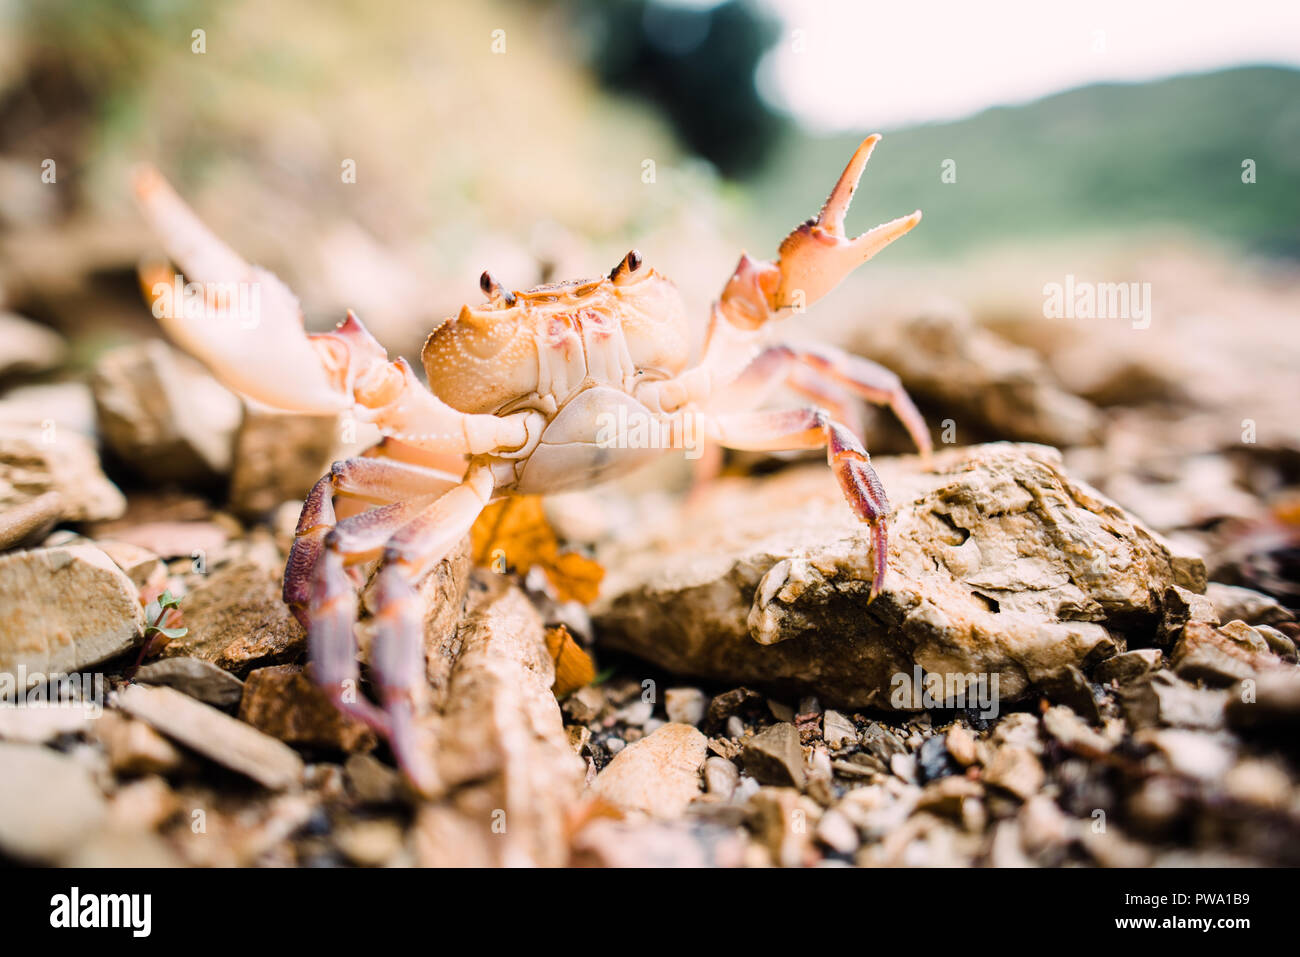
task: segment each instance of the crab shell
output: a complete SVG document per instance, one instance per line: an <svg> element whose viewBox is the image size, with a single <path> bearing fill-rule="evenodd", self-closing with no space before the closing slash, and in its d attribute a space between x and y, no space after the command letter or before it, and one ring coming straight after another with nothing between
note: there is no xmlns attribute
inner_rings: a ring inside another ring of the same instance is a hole
<svg viewBox="0 0 1300 957"><path fill-rule="evenodd" d="M630 254L609 277L544 285L512 294L499 292L479 307L464 306L458 315L443 322L428 337L420 354L430 388L439 399L461 412L502 414L533 405L537 396L554 396L557 402L591 381L621 384L628 368L646 381L671 378L687 366L690 352L690 330L683 302L674 284ZM609 357L608 341L620 330L626 354L616 368Z"/></svg>

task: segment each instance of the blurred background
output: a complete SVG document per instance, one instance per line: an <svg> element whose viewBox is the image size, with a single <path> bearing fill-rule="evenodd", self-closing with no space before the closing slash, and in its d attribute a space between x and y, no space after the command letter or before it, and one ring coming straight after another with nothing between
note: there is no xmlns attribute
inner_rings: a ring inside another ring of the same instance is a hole
<svg viewBox="0 0 1300 957"><path fill-rule="evenodd" d="M853 233L921 207L925 222L783 334L820 336L887 363L901 374L942 441L1031 440L1061 446L1073 468L1175 540L1217 557L1220 578L1246 580L1293 601L1300 466L1300 71L1300 7L1292 3L1095 2L1065 10L1037 3L896 5L833 0L589 0L361 3L0 0L0 310L56 334L57 346L22 325L0 355L0 421L57 415L85 426L78 398L41 390L83 379L109 349L158 334L137 290L136 263L157 250L129 201L129 169L153 161L230 244L283 277L302 299L311 327L326 328L352 307L389 348L414 357L426 332L477 293L484 267L514 288L605 272L633 245L680 286L700 325L742 249L767 257L794 224L814 213L864 132L884 132L848 222ZM1075 281L1149 288L1149 321L1047 315L1046 288ZM868 421L872 449L906 451L907 444L887 416Z"/></svg>

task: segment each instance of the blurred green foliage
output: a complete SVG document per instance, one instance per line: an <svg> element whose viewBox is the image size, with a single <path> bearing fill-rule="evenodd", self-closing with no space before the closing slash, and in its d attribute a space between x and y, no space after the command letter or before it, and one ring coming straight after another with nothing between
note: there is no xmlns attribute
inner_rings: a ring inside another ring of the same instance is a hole
<svg viewBox="0 0 1300 957"><path fill-rule="evenodd" d="M991 109L961 121L888 133L874 154L850 221L860 229L921 207L926 221L890 257L947 255L1003 241L1028 241L1067 234L1157 231L1175 226L1260 252L1300 259L1300 71L1257 66L1134 85L1096 85L1067 92L1022 106ZM819 209L826 187L860 140L858 133L826 137L793 137L780 156L754 183L755 212L775 237ZM1243 183L1243 161L1254 160L1256 183ZM955 183L940 178L947 160L954 161Z"/></svg>

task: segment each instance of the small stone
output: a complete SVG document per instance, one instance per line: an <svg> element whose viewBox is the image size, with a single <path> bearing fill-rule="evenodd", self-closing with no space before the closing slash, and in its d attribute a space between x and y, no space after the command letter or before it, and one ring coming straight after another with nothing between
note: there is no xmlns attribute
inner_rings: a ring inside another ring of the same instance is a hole
<svg viewBox="0 0 1300 957"><path fill-rule="evenodd" d="M1028 799L1041 788L1045 777L1042 766L1035 755L1028 749L1012 745L1006 745L997 749L986 769L984 777L988 784L1002 788L1023 800Z"/></svg>
<svg viewBox="0 0 1300 957"><path fill-rule="evenodd" d="M1224 708L1228 701L1228 693L1224 691L1197 688L1166 670L1160 670L1138 680L1120 690L1119 699L1127 719L1136 728L1164 725L1212 730L1222 727L1224 722Z"/></svg>
<svg viewBox="0 0 1300 957"><path fill-rule="evenodd" d="M1237 763L1222 776L1223 788L1233 797L1247 803L1276 810L1284 810L1290 802L1295 787L1286 771L1277 761L1249 758Z"/></svg>
<svg viewBox="0 0 1300 957"><path fill-rule="evenodd" d="M897 753L891 756L889 760L890 771L898 778L910 784L917 784L917 760L915 754Z"/></svg>
<svg viewBox="0 0 1300 957"><path fill-rule="evenodd" d="M217 710L171 688L129 685L115 696L115 704L126 712L147 722L157 730L214 761L251 778L270 790L283 790L294 786L302 780L303 764L297 754L285 744Z"/></svg>
<svg viewBox="0 0 1300 957"><path fill-rule="evenodd" d="M1147 729L1134 736L1137 742L1155 747L1167 760L1171 769L1180 774L1210 782L1221 778L1235 763L1235 751L1223 739L1203 732L1181 729Z"/></svg>
<svg viewBox="0 0 1300 957"><path fill-rule="evenodd" d="M397 822L390 819L360 820L335 832L334 840L339 849L354 864L365 867L380 867L391 861L399 855L403 848L404 834Z"/></svg>
<svg viewBox="0 0 1300 957"><path fill-rule="evenodd" d="M1023 712L1014 712L1003 717L992 732L991 743L996 746L1007 745L1014 745L1025 748L1035 754L1042 754L1042 743L1040 739L1039 721L1034 715Z"/></svg>
<svg viewBox="0 0 1300 957"><path fill-rule="evenodd" d="M709 724L714 725L722 724L732 717L764 701L763 696L757 692L745 687L740 687L716 696L710 701L707 717Z"/></svg>
<svg viewBox="0 0 1300 957"><path fill-rule="evenodd" d="M798 731L792 723L780 722L745 741L742 757L745 770L762 784L787 785L803 788L806 778L803 754Z"/></svg>
<svg viewBox="0 0 1300 957"><path fill-rule="evenodd" d="M64 359L68 347L62 336L50 328L10 312L0 311L0 377L6 377L16 373L32 373L48 371L57 367Z"/></svg>
<svg viewBox="0 0 1300 957"><path fill-rule="evenodd" d="M246 675L253 668L290 662L302 655L306 645L305 631L281 600L281 586L275 575L256 562L245 561L222 568L211 575L207 582L182 599L181 608L188 633L171 641L163 651L164 657L196 657L210 662L238 676Z"/></svg>
<svg viewBox="0 0 1300 957"><path fill-rule="evenodd" d="M891 758L896 754L906 754L906 747L900 739L889 729L877 722L871 722L861 734L861 742L864 750L878 759L882 764L887 766Z"/></svg>
<svg viewBox="0 0 1300 957"><path fill-rule="evenodd" d="M797 711L797 715L812 715L821 714L822 708L819 700L814 696L806 696L800 699Z"/></svg>
<svg viewBox="0 0 1300 957"><path fill-rule="evenodd" d="M728 737L735 739L740 739L744 737L746 729L744 723L739 716L733 715L726 719L726 730Z"/></svg>
<svg viewBox="0 0 1300 957"><path fill-rule="evenodd" d="M386 804L395 802L402 792L402 782L400 774L393 768L382 763L372 755L367 753L358 753L350 755L344 766L345 777L349 791L361 804Z"/></svg>
<svg viewBox="0 0 1300 957"><path fill-rule="evenodd" d="M611 755L615 755L624 750L627 746L627 742L622 738L615 736L611 736L605 740L604 745L606 749Z"/></svg>
<svg viewBox="0 0 1300 957"><path fill-rule="evenodd" d="M1052 799L1039 793L1027 799L1021 809L1018 820L1020 826L1021 842L1026 851L1036 855L1064 849L1074 838L1073 822Z"/></svg>
<svg viewBox="0 0 1300 957"><path fill-rule="evenodd" d="M698 688L670 688L665 693L665 711L669 721L697 726L704 720L708 702L707 696Z"/></svg>
<svg viewBox="0 0 1300 957"><path fill-rule="evenodd" d="M1091 688L1082 670L1074 665L1069 665L1041 683L1042 691L1047 698L1054 703L1066 705L1089 722L1099 722L1102 716Z"/></svg>
<svg viewBox="0 0 1300 957"><path fill-rule="evenodd" d="M592 788L594 793L620 808L643 811L655 817L669 818L679 816L700 791L700 770L706 764L707 744L704 735L691 725L670 723L621 751L597 776Z"/></svg>
<svg viewBox="0 0 1300 957"><path fill-rule="evenodd" d="M1170 644L1180 636L1184 626L1191 622L1200 622L1218 626L1221 620L1212 601L1207 596L1173 584L1165 590L1162 619L1159 628L1161 644Z"/></svg>
<svg viewBox="0 0 1300 957"><path fill-rule="evenodd" d="M181 806L176 794L169 788L166 781L155 775L149 775L122 785L114 792L109 808L109 827L125 830L132 829L155 830L180 810Z"/></svg>
<svg viewBox="0 0 1300 957"><path fill-rule="evenodd" d="M793 708L779 701L770 698L766 700L768 708L772 716L779 722L786 722L791 723L795 721L796 713Z"/></svg>
<svg viewBox="0 0 1300 957"><path fill-rule="evenodd" d="M579 689L564 700L562 708L573 720L583 724L587 724L596 718L605 704L605 695L601 688L589 685Z"/></svg>
<svg viewBox="0 0 1300 957"><path fill-rule="evenodd" d="M252 670L248 675L239 709L239 718L259 730L291 745L332 749L344 752L372 749L377 743L374 733L363 723L342 713L322 690L306 676L300 666L282 665Z"/></svg>
<svg viewBox="0 0 1300 957"><path fill-rule="evenodd" d="M588 745L591 739L591 730L585 725L567 725L566 728L569 744L575 753L581 755Z"/></svg>
<svg viewBox="0 0 1300 957"><path fill-rule="evenodd" d="M618 719L629 725L636 727L642 726L653 717L654 702L640 698L616 712Z"/></svg>
<svg viewBox="0 0 1300 957"><path fill-rule="evenodd" d="M979 782L960 775L950 775L930 782L925 786L916 805L918 810L925 810L943 816L960 819L964 805L969 800L978 801L984 794L984 788Z"/></svg>
<svg viewBox="0 0 1300 957"><path fill-rule="evenodd" d="M144 722L135 720L113 711L106 711L96 723L95 733L104 746L112 769L119 774L164 774L174 770L181 764L182 755L173 745Z"/></svg>
<svg viewBox="0 0 1300 957"><path fill-rule="evenodd" d="M816 835L819 841L836 853L844 855L852 855L860 845L859 835L855 826L840 812L832 808L823 813L817 824Z"/></svg>
<svg viewBox="0 0 1300 957"><path fill-rule="evenodd" d="M1095 680L1104 683L1116 682L1121 685L1130 683L1158 669L1163 655L1160 649L1150 648L1129 651L1116 655L1101 662L1094 671Z"/></svg>
<svg viewBox="0 0 1300 957"><path fill-rule="evenodd" d="M160 556L149 550L132 543L102 539L95 542L96 546L106 553L132 581L138 589L143 590L151 586L160 590L166 586L167 570Z"/></svg>
<svg viewBox="0 0 1300 957"><path fill-rule="evenodd" d="M918 770L923 781L929 781L956 773L958 766L949 755L944 735L934 735L924 740L917 754L918 760Z"/></svg>
<svg viewBox="0 0 1300 957"><path fill-rule="evenodd" d="M0 554L0 658L0 674L15 676L25 670L24 688L33 684L42 676L71 674L128 651L143 632L144 616L136 588L128 577L100 550L87 544Z"/></svg>
<svg viewBox="0 0 1300 957"><path fill-rule="evenodd" d="M104 354L96 363L91 380L100 430L109 447L143 476L155 482L176 481L201 481L228 473L231 465L234 433L241 416L241 402L221 385L194 360L157 339L152 341L120 347Z"/></svg>
<svg viewBox="0 0 1300 957"><path fill-rule="evenodd" d="M782 867L799 867L810 863L814 856L811 839L822 812L816 804L792 788L763 787L752 796L749 803L751 826L759 842L767 848L773 862Z"/></svg>
<svg viewBox="0 0 1300 957"><path fill-rule="evenodd" d="M102 822L106 813L105 802L89 771L76 760L40 746L0 743L0 810L0 852L20 859L37 863L52 863L72 850Z"/></svg>
<svg viewBox="0 0 1300 957"><path fill-rule="evenodd" d="M0 510L11 509L53 491L60 494L62 519L68 521L98 521L118 518L126 509L126 498L103 474L96 449L88 437L70 429L57 430L57 441L50 441L47 432L38 425L20 425L0 424Z"/></svg>
<svg viewBox="0 0 1300 957"><path fill-rule="evenodd" d="M20 502L0 511L0 551L37 543L45 536L62 517L65 508L61 492L51 490L28 500Z"/></svg>
<svg viewBox="0 0 1300 957"><path fill-rule="evenodd" d="M1102 735L1094 731L1070 709L1062 704L1049 708L1042 718L1043 727L1050 735L1071 750L1099 756L1108 753L1112 748L1111 742Z"/></svg>
<svg viewBox="0 0 1300 957"><path fill-rule="evenodd" d="M269 513L287 499L304 499L320 477L327 473L340 437L338 417L291 414L257 410L245 405L240 425L236 435L229 495L230 507L236 514L248 518L258 517Z"/></svg>
<svg viewBox="0 0 1300 957"><path fill-rule="evenodd" d="M706 759L704 770L705 791L721 800L728 800L732 797L740 778L740 771L732 761L716 756L711 756Z"/></svg>
<svg viewBox="0 0 1300 957"><path fill-rule="evenodd" d="M206 703L221 708L228 708L238 705L244 693L244 682L208 661L191 657L166 658L143 665L136 674L136 680L142 684L168 686Z"/></svg>
<svg viewBox="0 0 1300 957"><path fill-rule="evenodd" d="M1185 627L1171 655L1171 665L1178 676L1189 681L1199 681L1218 686L1226 686L1238 680L1255 676L1257 672L1277 664L1262 637L1243 622L1236 622L1218 629L1208 623L1190 622Z"/></svg>
<svg viewBox="0 0 1300 957"><path fill-rule="evenodd" d="M35 706L26 706L20 702L17 706L0 705L0 740L37 744L46 743L62 735L88 731L99 720L94 707L74 703L67 706L48 706L43 703Z"/></svg>
<svg viewBox="0 0 1300 957"><path fill-rule="evenodd" d="M1256 633L1262 637L1271 651L1285 661L1295 663L1298 657L1296 644L1291 638L1272 626L1264 624L1257 624L1253 626Z"/></svg>
<svg viewBox="0 0 1300 957"><path fill-rule="evenodd" d="M1229 726L1238 730L1276 731L1290 733L1300 726L1300 672L1293 669L1262 672L1253 681L1243 682L1226 693L1226 713Z"/></svg>
<svg viewBox="0 0 1300 957"><path fill-rule="evenodd" d="M857 743L859 738L855 723L843 714L834 710L827 710L823 715L823 739L831 749L840 749Z"/></svg>
<svg viewBox="0 0 1300 957"><path fill-rule="evenodd" d="M1255 626L1262 624L1276 626L1283 623L1295 621L1295 615L1270 596L1248 588L1213 582L1207 586L1205 597L1212 605L1220 621L1240 620Z"/></svg>
<svg viewBox="0 0 1300 957"><path fill-rule="evenodd" d="M949 753L957 763L963 767L969 767L977 761L976 739L964 725L956 723L948 732L944 740Z"/></svg>

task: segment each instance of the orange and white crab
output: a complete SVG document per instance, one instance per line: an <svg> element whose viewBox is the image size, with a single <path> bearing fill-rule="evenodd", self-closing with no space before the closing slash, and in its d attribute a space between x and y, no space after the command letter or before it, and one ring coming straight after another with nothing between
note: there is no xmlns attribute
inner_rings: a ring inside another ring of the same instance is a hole
<svg viewBox="0 0 1300 957"><path fill-rule="evenodd" d="M891 406L925 456L930 452L930 434L895 375L872 362L831 348L770 344L763 328L784 311L822 299L850 272L920 222L919 210L850 240L842 230L847 207L878 137L873 134L859 146L817 217L800 225L782 242L775 262L742 258L713 308L702 359L690 367L686 312L675 287L632 251L605 277L509 292L485 271L480 284L488 302L465 308L432 331L421 352L428 388L402 357L392 361L353 313L331 333L306 335L298 301L278 278L246 262L211 233L154 170L138 173L135 189L143 212L188 280L207 290L206 310L154 309L169 334L234 390L269 407L304 413L350 413L377 426L384 440L364 455L334 464L305 501L284 576L284 598L307 629L314 676L339 707L386 735L401 766L420 788L432 781L432 756L422 752L415 731L426 689L418 582L464 537L486 504L503 495L571 490L618 477L664 451L596 436L611 421L653 424L671 447L692 431L720 447L745 450L825 449L848 505L872 530L874 598L886 573L889 505L861 441L845 423L854 396ZM380 558L370 663L383 708L354 693L359 677L355 633L360 566ZM255 289L261 314L251 323L226 314L240 286ZM774 411L759 408L782 383L811 400L807 407Z"/></svg>

